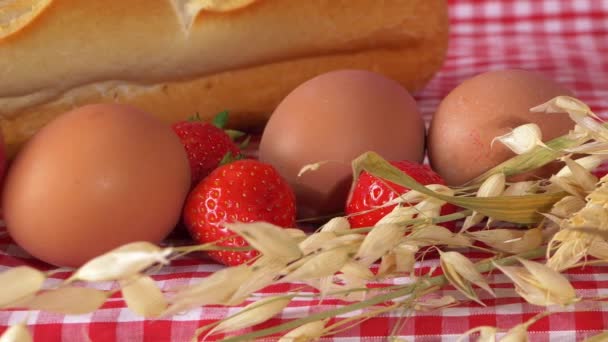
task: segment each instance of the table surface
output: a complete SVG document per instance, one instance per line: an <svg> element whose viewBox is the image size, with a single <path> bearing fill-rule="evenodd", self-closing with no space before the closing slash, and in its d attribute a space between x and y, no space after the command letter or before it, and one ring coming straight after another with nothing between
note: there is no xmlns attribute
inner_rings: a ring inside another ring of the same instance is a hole
<svg viewBox="0 0 608 342"><path fill-rule="evenodd" d="M512 0L498 1L454 0L450 2L451 34L448 56L443 68L424 90L415 95L427 121L443 97L460 82L478 73L494 69L515 68L536 70L568 86L600 116L608 117L608 0L566 0L560 1ZM119 296L111 298L102 308L91 314L70 316L34 311L11 310L0 311L0 332L10 325L26 321L35 341L190 341L196 328L236 312L239 308L204 307L168 319L146 320L131 312ZM493 274L489 279L498 297L494 298L480 292L480 297L487 307L465 301L459 306L438 311L420 312L410 317L397 335L407 340L426 341L453 341L469 329L482 325L508 329L527 320L546 308L529 305L514 293L512 284L501 274ZM578 341L603 331L608 324L608 307L595 303L582 303L566 308L553 308L554 314L540 320L528 329L531 341ZM198 254L175 261L152 276L162 289L166 289L196 281L221 268ZM323 341L384 341L400 316L390 312ZM580 296L593 297L608 295L608 267L601 266L570 270L567 275ZM257 329L335 307L338 302L327 300L322 303L298 297L281 315L261 325ZM19 265L43 266L13 244L9 237L0 230L0 271ZM263 295L280 294L295 288L294 284L282 284L261 291ZM67 269L50 277L46 285L54 285L70 274ZM438 293L465 299L452 288L448 287ZM427 260L418 267L431 267L438 264L436 259ZM115 289L115 284L102 284L99 289ZM408 280L404 278L394 281L400 284Z"/></svg>

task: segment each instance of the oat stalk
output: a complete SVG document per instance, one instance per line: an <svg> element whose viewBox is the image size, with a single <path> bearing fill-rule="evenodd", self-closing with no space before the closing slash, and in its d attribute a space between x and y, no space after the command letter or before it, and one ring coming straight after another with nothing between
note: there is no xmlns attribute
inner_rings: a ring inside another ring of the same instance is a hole
<svg viewBox="0 0 608 342"><path fill-rule="evenodd" d="M256 338L269 336L293 329L305 324L316 321L343 315L354 311L361 310L399 298L410 295L415 292L434 287L438 288L447 285L448 281L445 276L440 275L411 284L403 286L389 293L378 295L372 298L356 303L330 310L310 315L306 317L294 320L268 328L259 330L236 337L227 338L222 341L227 342L231 342L250 341ZM493 270L497 267L494 264L504 266L518 263L518 258L523 259L535 259L543 256L546 252L546 247L541 247L531 251L493 261L484 261L476 265L476 270L481 273L485 273Z"/></svg>

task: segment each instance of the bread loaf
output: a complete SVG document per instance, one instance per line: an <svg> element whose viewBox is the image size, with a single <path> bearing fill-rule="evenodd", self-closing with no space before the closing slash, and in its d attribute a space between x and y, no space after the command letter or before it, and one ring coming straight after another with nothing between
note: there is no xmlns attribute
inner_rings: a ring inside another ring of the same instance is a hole
<svg viewBox="0 0 608 342"><path fill-rule="evenodd" d="M52 118L76 106L99 102L115 102L133 104L171 123L197 113L206 120L222 110L231 111L231 127L246 129L262 125L280 100L299 84L321 73L334 69L359 68L379 72L397 80L412 92L425 85L442 64L446 53L448 34L447 6L444 0L118 0L92 1L67 0L0 0L0 125L10 154Z"/></svg>

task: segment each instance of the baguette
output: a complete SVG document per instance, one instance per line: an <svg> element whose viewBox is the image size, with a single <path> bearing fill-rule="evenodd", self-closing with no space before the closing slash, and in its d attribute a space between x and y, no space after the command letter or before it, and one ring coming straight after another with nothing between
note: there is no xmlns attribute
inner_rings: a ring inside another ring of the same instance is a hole
<svg viewBox="0 0 608 342"><path fill-rule="evenodd" d="M448 45L447 5L444 0L156 0L117 0L95 1L65 0L0 0L0 125L10 157L30 137L56 116L72 108L90 103L115 102L135 105L170 123L198 114L206 121L222 110L231 111L230 127L242 129L253 129L263 126L276 105L299 84L321 73L336 69L357 68L379 72L398 81L411 91L416 91L426 84L443 63Z"/></svg>

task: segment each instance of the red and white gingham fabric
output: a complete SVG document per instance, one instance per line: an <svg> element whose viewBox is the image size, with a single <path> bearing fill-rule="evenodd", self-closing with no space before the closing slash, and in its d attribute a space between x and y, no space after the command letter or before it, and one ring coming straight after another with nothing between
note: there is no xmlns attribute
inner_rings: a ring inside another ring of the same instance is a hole
<svg viewBox="0 0 608 342"><path fill-rule="evenodd" d="M539 71L573 89L578 97L590 105L600 115L608 119L608 0L454 0L450 2L451 34L448 56L443 68L424 90L415 95L428 121L439 102L450 90L467 78L488 70L508 68L519 68ZM76 316L66 316L41 312L14 311L0 311L0 332L10 325L26 321L35 341L190 341L196 328L236 312L236 308L204 307L169 319L145 320L132 313L117 295L95 313ZM490 277L497 299L480 292L486 307L466 301L460 306L439 311L419 312L410 316L397 335L409 341L453 341L470 328L486 325L507 329L525 321L544 309L526 303L515 294L511 283L498 272ZM539 321L529 329L531 341L578 341L603 331L608 324L608 306L590 303L581 303L568 309L552 308L556 313ZM153 276L163 289L193 283L221 267L199 255L176 261ZM354 328L324 340L331 341L385 341L399 316L396 312L369 320ZM569 278L581 296L589 298L608 295L608 267L588 267L568 272ZM336 307L334 301L317 302L302 298L294 301L281 316L254 328L260 328ZM3 233L0 237L0 271L22 264L46 267L25 254ZM273 295L294 289L296 285L278 285L265 290L261 295ZM67 271L54 274L48 282L49 287L69 275ZM440 292L465 300L452 287ZM426 268L438 264L432 259L419 266ZM116 286L108 283L100 289L110 289ZM408 279L398 279L399 284Z"/></svg>

